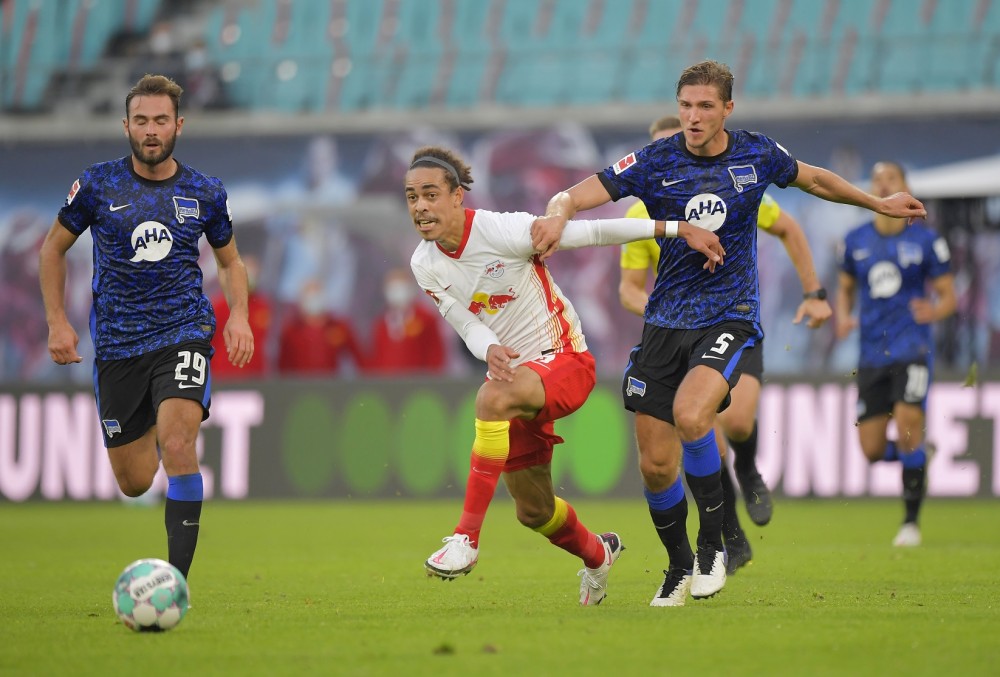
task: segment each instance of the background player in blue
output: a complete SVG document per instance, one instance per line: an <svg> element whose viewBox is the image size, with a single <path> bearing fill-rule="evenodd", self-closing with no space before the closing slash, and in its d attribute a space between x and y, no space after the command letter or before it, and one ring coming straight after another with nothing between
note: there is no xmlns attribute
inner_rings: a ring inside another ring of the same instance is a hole
<svg viewBox="0 0 1000 677"><path fill-rule="evenodd" d="M533 224L533 244L543 257L556 250L564 223L580 211L631 195L642 199L653 219L683 219L717 233L727 256L713 272L690 252L663 240L656 279L648 304L642 341L632 352L623 383L625 407L636 412L635 426L646 498L657 534L668 552L670 567L651 605L676 606L683 604L689 589L694 598L711 597L725 586L726 566L721 530L723 500L719 452L713 430L716 413L727 405L729 393L741 374L741 363L761 338L756 251L756 221L760 202L768 184L793 185L822 199L852 204L897 217L925 216L923 205L905 192L883 198L868 194L828 170L796 161L786 150L765 135L739 130L726 131L725 120L733 112L733 77L727 66L706 60L683 71L676 89L683 134L653 142L551 199L546 214ZM686 530L687 506L679 473L682 455L685 474L700 515L696 557L692 552Z"/></svg>
<svg viewBox="0 0 1000 677"><path fill-rule="evenodd" d="M953 277L949 270L950 253L946 241L922 224L907 225L905 220L879 215L871 222L848 232L841 255L841 267L837 297L837 336L843 340L859 323L851 314L857 296L860 320L860 352L858 375L858 430L861 447L869 461L901 461L905 518L893 542L894 546L917 546L922 541L917 519L925 491L927 458L924 439L926 399L933 367L933 345L930 324L954 313L956 302ZM872 170L872 191L879 196L907 189L903 167L893 162L878 162ZM886 439L889 419L896 422L897 440ZM932 296L926 297L929 286Z"/></svg>
<svg viewBox="0 0 1000 677"><path fill-rule="evenodd" d="M226 193L222 183L178 162L171 155L184 118L177 116L182 89L167 77L147 74L132 89L126 98L124 129L132 150L130 156L90 166L75 182L40 252L40 280L49 330L48 349L57 364L79 363L78 338L65 313L66 252L89 227L94 251L93 302L90 325L96 352L94 371L95 391L109 458L121 491L129 496L140 496L150 487L159 465L158 450L169 482L165 510L169 560L187 577L197 542L204 487L195 448L201 421L208 417L211 396L210 341L216 329L213 309L202 289L202 273L198 263L200 238L204 234L214 250L221 285L232 313L223 332L230 362L239 367L250 361L255 347L247 316L247 274L236 247Z"/></svg>

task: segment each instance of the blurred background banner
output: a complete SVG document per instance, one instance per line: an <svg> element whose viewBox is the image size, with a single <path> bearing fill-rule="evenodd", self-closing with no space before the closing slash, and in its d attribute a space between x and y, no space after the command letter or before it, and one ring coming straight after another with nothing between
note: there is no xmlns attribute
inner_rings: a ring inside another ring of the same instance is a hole
<svg viewBox="0 0 1000 677"><path fill-rule="evenodd" d="M198 445L207 494L220 499L280 498L428 498L461 497L467 472L475 392L465 380L420 378L358 381L349 386L330 380L286 380L250 383L222 389L213 396L212 414L203 426ZM778 379L765 384L761 400L759 469L772 488L784 496L838 498L899 495L898 467L867 464L859 448L854 427L856 392L846 379L835 381ZM78 388L12 388L0 395L0 501L49 500L105 500L119 497L102 442L92 393ZM930 390L928 436L937 441L929 475L930 497L1000 497L1000 382L968 387L959 382L939 381ZM558 431L566 440L553 457L553 479L565 496L630 497L641 492L630 414L621 409L618 383L602 381L579 413L562 421ZM166 483L161 470L150 497L161 496Z"/></svg>
<svg viewBox="0 0 1000 677"><path fill-rule="evenodd" d="M993 389L1000 380L1000 72L1000 0L275 0L0 0L0 497L107 498L117 494L98 438L91 391L93 348L87 335L92 267L88 233L69 253L68 313L80 337L84 364L61 368L50 361L37 273L37 250L72 184L86 166L129 153L121 125L127 89L146 72L168 74L186 88L180 110L187 118L175 157L225 182L251 280L251 320L259 348L250 369L235 372L217 357L212 364L217 393L203 436L215 496L362 495L459 496L472 435L470 402L484 372L411 281L408 259L417 243L400 188L415 148L440 143L458 150L473 166L472 208L540 212L551 193L585 178L646 143L649 122L676 111L675 85L682 68L706 57L725 61L735 73L735 110L727 126L761 131L779 141L796 159L830 168L863 187L876 160L896 160L908 171L913 191L929 208L929 224L950 242L958 313L935 326L938 372L927 425L938 452L931 474L930 495L998 495ZM857 467L850 376L857 361L857 340L835 341L832 322L814 333L790 324L802 293L794 270L776 238L759 238L760 270L767 378L761 412L761 471L788 496L878 494L891 485ZM582 493L639 495L632 436L615 384L642 324L618 304L618 248L558 252L549 265L580 314L603 384L589 405L601 410L559 422L561 435L592 425L607 433L600 451L586 446L555 456L567 483ZM835 252L845 233L870 216L859 210L772 188L768 192L805 227L823 284L836 287ZM208 244L202 246L207 289L223 319L225 312ZM626 201L596 210L597 216L621 216Z"/></svg>

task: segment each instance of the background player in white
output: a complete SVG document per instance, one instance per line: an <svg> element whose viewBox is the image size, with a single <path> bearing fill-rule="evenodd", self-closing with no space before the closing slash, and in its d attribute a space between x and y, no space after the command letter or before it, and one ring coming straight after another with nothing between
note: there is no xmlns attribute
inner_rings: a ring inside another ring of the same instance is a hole
<svg viewBox="0 0 1000 677"><path fill-rule="evenodd" d="M150 488L161 461L168 478L165 517L170 562L187 577L197 543L204 488L195 446L201 422L208 416L211 401L210 342L216 327L212 305L202 289L202 273L198 264L200 239L204 234L213 248L221 284L231 312L223 332L230 362L242 368L253 356L254 344L248 321L248 275L236 247L226 193L222 183L174 160L172 152L185 120L178 115L181 88L166 76L146 75L127 94L123 124L132 151L130 156L93 165L75 182L40 251L39 274L49 332L48 349L55 363L65 365L79 362L78 337L65 314L66 253L84 231L90 229L94 244L94 275L91 326L96 352L94 383L109 458L120 489L126 496L140 496Z"/></svg>
<svg viewBox="0 0 1000 677"><path fill-rule="evenodd" d="M954 278L950 271L950 253L946 240L922 224L907 225L905 220L878 214L872 223L861 225L847 234L843 248L837 295L837 337L844 340L860 323L860 350L858 374L858 435L863 452L870 462L900 461L905 517L892 545L907 547L921 545L918 519L926 484L925 413L927 396L933 372L933 343L930 325L951 315L956 309ZM893 162L877 162L872 171L872 191L879 196L908 189L902 167ZM889 441L887 435L890 418L895 424L898 438ZM856 297L860 321L852 315Z"/></svg>
<svg viewBox="0 0 1000 677"><path fill-rule="evenodd" d="M713 430L717 412L726 406L745 359L761 337L755 223L760 201L768 185L792 185L826 200L851 204L896 217L909 218L926 215L921 203L905 192L881 198L864 192L831 171L796 161L784 148L762 134L724 128L732 109L733 76L726 65L706 60L683 71L676 90L683 135L657 141L626 156L609 168L552 197L545 215L532 226L533 244L544 257L557 249L564 226L576 213L631 194L643 201L653 218L679 212L719 234L727 262L712 275L667 240L662 246L672 254L661 261L646 317L642 341L633 352L623 384L625 407L635 411L640 462L647 484L655 477L656 485L645 489L651 515L672 564L651 604L661 606L683 605L688 589L695 598L712 597L725 586L726 576L721 530L722 493L719 452ZM684 471L700 515L697 557L692 553L686 530L687 505L679 475L683 450Z"/></svg>
<svg viewBox="0 0 1000 677"><path fill-rule="evenodd" d="M572 413L584 403L595 383L594 358L588 353L578 316L532 248L530 229L534 216L524 213L502 213L464 208L463 199L473 180L468 166L454 153L438 146L418 149L405 178L405 195L412 220L423 241L412 255L411 266L419 286L433 298L445 320L462 336L471 352L488 365L488 380L480 387L476 401L475 435L463 511L454 533L424 564L429 573L448 580L472 571L478 560L480 530L501 473L515 503L518 520L584 561L579 603L594 606L605 597L608 571L624 549L617 533L593 534L579 521L571 505L555 495L550 469L553 446L563 440L554 434L553 421ZM692 247L710 257L707 267L723 260L715 235L684 224L621 219L569 223L562 242L565 247L618 243L657 235L683 236Z"/></svg>

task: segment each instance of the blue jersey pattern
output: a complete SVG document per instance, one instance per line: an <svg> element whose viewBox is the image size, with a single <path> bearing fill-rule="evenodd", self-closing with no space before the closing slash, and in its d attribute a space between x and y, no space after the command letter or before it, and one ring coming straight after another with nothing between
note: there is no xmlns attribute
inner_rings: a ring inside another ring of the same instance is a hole
<svg viewBox="0 0 1000 677"><path fill-rule="evenodd" d="M933 349L931 325L916 323L909 306L911 300L925 296L928 281L949 273L950 255L946 241L922 224L909 225L896 235L881 235L871 222L848 232L841 255L841 269L857 281L860 333L860 367L883 367L894 363L925 359L931 362Z"/></svg>
<svg viewBox="0 0 1000 677"><path fill-rule="evenodd" d="M179 164L178 172L170 179L154 182L136 175L130 157L89 166L75 184L58 216L62 225L77 236L89 228L93 239L94 272L92 284L93 298L90 327L99 360L121 359L140 355L184 341L200 339L210 340L216 328L212 305L202 289L203 278L199 263L199 239L204 234L212 247L219 248L230 242L233 232L226 192L221 181Z"/></svg>
<svg viewBox="0 0 1000 677"><path fill-rule="evenodd" d="M651 218L658 220L682 220L715 231L727 253L723 266L710 273L702 267L706 260L704 255L690 248L683 239L662 239L656 279L646 310L645 321L661 327L677 329L705 328L729 320L751 321L760 332L756 237L758 209L766 188L773 183L783 188L797 177L797 163L783 148L766 136L742 130L730 130L728 148L715 157L696 157L686 149L683 134L656 141L624 158L598 175L614 200L635 195L647 206Z"/></svg>

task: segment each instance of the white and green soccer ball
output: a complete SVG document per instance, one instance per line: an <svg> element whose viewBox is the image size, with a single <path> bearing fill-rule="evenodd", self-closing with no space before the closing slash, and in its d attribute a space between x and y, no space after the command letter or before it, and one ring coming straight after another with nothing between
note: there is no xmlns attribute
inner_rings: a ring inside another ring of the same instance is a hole
<svg viewBox="0 0 1000 677"><path fill-rule="evenodd" d="M163 560L153 558L138 560L128 565L119 577L113 591L113 606L120 620L129 628L136 631L164 631L175 627L185 615L189 606L189 594L186 580L177 568Z"/></svg>

